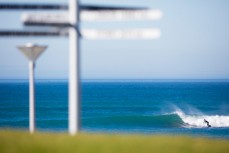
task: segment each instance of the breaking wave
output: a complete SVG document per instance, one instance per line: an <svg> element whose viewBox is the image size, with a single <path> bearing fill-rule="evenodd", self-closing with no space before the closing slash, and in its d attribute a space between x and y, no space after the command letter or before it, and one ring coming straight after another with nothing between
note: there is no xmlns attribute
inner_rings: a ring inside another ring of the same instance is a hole
<svg viewBox="0 0 229 153"><path fill-rule="evenodd" d="M202 128L207 127L207 124L203 121L206 120L207 120L211 126L212 127L229 127L229 116L212 115L187 115L180 110L177 110L171 114L175 114L179 116L182 120L184 124L183 125L184 127L193 128L191 127Z"/></svg>
<svg viewBox="0 0 229 153"><path fill-rule="evenodd" d="M176 109L177 110L171 113L155 115L139 116L114 116L100 117L96 117L88 118L83 120L83 124L87 126L89 124L94 126L119 127L146 127L151 128L149 127L155 128L159 127L160 128L177 128L181 127L186 128L204 128L208 127L204 120L207 120L211 126L211 127L215 128L224 127L229 127L229 116L211 115L190 115L186 114L180 110Z"/></svg>

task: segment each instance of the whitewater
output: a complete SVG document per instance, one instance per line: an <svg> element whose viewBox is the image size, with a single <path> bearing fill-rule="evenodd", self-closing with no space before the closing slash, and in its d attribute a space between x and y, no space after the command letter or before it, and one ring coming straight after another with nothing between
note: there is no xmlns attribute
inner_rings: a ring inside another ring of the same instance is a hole
<svg viewBox="0 0 229 153"><path fill-rule="evenodd" d="M218 128L221 127L229 127L229 116L213 115L187 115L183 112L181 110L177 110L171 114L177 114L180 117L184 123L184 127L191 128L204 128L208 127L204 120L207 120L211 126L212 127Z"/></svg>

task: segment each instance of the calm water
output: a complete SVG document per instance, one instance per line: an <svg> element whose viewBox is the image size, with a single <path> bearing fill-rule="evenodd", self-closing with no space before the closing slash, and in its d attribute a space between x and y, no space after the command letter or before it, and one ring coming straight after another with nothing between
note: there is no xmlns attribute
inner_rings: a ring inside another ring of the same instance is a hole
<svg viewBox="0 0 229 153"><path fill-rule="evenodd" d="M154 133L179 134L188 134L202 136L218 137L229 138L229 82L189 82L181 81L177 82L133 81L87 81L82 83L82 130L92 132L139 133L156 134ZM67 131L68 105L68 88L67 81L55 81L44 80L36 82L36 113L37 127L39 130L58 131ZM2 80L0 83L0 127L3 128L7 127L28 129L28 82L22 80L6 81ZM212 127L208 129L204 119L208 120Z"/></svg>

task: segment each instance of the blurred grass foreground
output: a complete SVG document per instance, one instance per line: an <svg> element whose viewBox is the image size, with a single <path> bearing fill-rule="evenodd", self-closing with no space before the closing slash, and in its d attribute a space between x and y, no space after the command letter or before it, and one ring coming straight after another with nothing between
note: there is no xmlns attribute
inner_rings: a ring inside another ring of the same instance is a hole
<svg viewBox="0 0 229 153"><path fill-rule="evenodd" d="M147 152L162 153L168 152L169 153L229 153L229 141L225 140L205 138L201 138L185 136L177 136L149 135L151 136L143 135L132 135L110 134L99 134L81 133L76 136L71 136L65 133L40 133L30 134L24 131L0 130L0 153L15 153L19 152L28 153L47 153L45 152L54 153L143 153Z"/></svg>

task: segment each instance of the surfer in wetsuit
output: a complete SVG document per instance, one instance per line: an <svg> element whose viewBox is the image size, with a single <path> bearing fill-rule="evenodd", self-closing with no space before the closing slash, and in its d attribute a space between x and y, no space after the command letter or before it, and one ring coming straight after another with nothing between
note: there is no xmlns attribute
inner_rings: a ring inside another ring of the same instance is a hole
<svg viewBox="0 0 229 153"><path fill-rule="evenodd" d="M211 126L208 121L204 119L204 123L208 124L207 125L207 127L211 127Z"/></svg>

